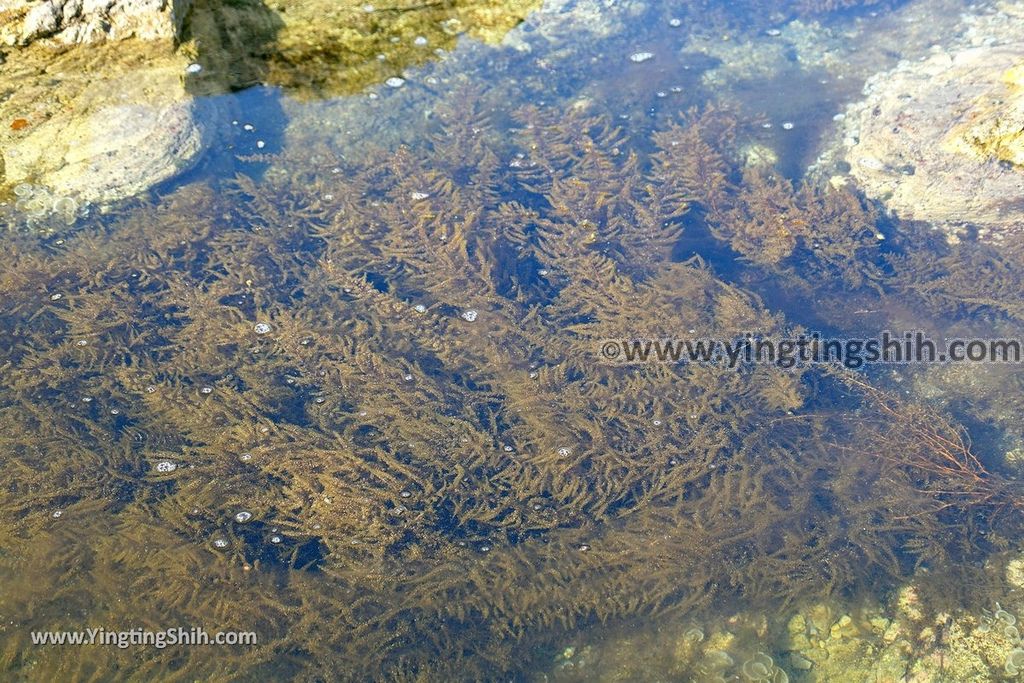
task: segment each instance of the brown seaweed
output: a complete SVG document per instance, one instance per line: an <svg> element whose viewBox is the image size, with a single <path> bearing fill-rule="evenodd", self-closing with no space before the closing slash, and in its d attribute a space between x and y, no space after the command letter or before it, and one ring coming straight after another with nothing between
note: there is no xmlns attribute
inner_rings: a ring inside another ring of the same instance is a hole
<svg viewBox="0 0 1024 683"><path fill-rule="evenodd" d="M768 263L779 263L811 235L798 222L860 227L871 214L856 201L755 177L734 188L726 159L704 141L727 138L736 127L724 113L697 112L654 135L652 154L605 119L528 108L515 114L515 130L500 133L484 117L441 111L436 132L422 144L343 161L330 147L280 158L262 180L239 174L222 195L194 184L110 220L82 225L57 244L13 233L3 274L0 414L7 481L0 502L5 613L21 615L3 636L0 664L7 672L67 680L109 677L116 670L171 679L229 680L254 675L302 679L476 680L516 670L525 654L585 625L656 615L695 614L727 599L777 607L905 576L922 562L956 563L986 545L976 526L958 524L978 508L1017 509L1008 488L979 489L977 479L935 468L942 462L917 430L928 413L891 403L870 389L830 403L811 396L812 384L832 381L809 371L688 365L617 366L600 362L597 343L608 338L781 333L786 322L748 291L720 280L701 259L672 260L685 215L698 207L742 248L753 238L750 226L790 226L791 234L771 233ZM82 621L107 628L188 624L258 631L258 647L132 652L105 647L74 658L27 644L30 629L79 628ZM818 259L823 273L837 266L839 250L869 248L856 234Z"/></svg>

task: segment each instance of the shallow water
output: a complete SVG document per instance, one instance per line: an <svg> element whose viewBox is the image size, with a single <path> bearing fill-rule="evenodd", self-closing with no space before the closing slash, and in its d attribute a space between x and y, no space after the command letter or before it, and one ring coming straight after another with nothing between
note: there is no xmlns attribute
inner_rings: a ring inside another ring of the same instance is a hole
<svg viewBox="0 0 1024 683"><path fill-rule="evenodd" d="M2 208L7 265L0 277L0 432L6 477L0 498L0 666L9 680L840 680L896 680L909 670L921 680L995 680L1013 674L1020 638L1005 629L1024 601L1008 567L1021 551L1019 468L1024 380L1019 364L881 364L862 366L611 362L601 354L609 340L791 338L803 332L847 340L918 329L936 338L1019 338L1024 251L1018 242L950 244L929 227L888 215L852 185L828 189L843 166L818 160L868 76L926 52L932 40L920 16L947 27L966 6L924 2L830 10L829 3L575 3L348 8L298 41L260 8L266 42L243 56L196 51L184 80L212 141L195 167L123 202L67 202L40 185L12 187ZM34 645L35 632L193 629L255 633L256 643L196 646Z"/></svg>

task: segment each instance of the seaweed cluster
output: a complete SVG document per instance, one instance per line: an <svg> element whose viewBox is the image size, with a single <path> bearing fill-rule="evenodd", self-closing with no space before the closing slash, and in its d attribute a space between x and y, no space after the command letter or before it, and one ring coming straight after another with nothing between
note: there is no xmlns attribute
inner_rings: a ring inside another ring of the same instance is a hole
<svg viewBox="0 0 1024 683"><path fill-rule="evenodd" d="M696 213L712 217L720 234L743 235L803 212L844 230L871 215L852 199L803 191L792 197L783 183L750 177L741 185L709 141L726 139L736 124L722 111L693 112L647 139L634 139L604 117L526 107L505 120L476 111L474 93L465 93L460 110L438 111L433 132L419 144L347 160L329 146L249 159L265 173L241 174L221 189L192 184L114 217L92 218L58 239L12 233L0 282L0 447L7 454L0 517L7 532L0 543L4 614L19 615L0 640L0 667L9 672L65 680L103 677L115 670L188 679L234 679L257 671L300 679L476 680L500 677L568 631L597 622L700 611L733 600L775 607L895 578L926 562L953 568L987 543L977 509L1016 511L1011 493L974 458L957 428L873 389L816 372L686 365L620 366L601 362L598 342L611 338L782 334L788 325L750 292L719 279L701 259L672 256ZM81 629L83 623L108 628L189 626L257 631L258 647L150 651L92 648L75 655L30 646L29 630ZM762 258L777 264L798 235ZM941 467L952 445L957 467Z"/></svg>
<svg viewBox="0 0 1024 683"><path fill-rule="evenodd" d="M825 295L839 298L866 297L898 303L926 315L956 321L1021 322L1024 318L1024 236L1010 232L994 244L967 238L951 243L928 225L892 219L851 185L834 186L809 180L795 181L783 177L773 166L744 167L736 152L738 133L728 112L690 112L675 137L686 136L686 146L702 151L690 199L702 226L749 267L744 276L755 282L767 276L798 292L804 301ZM836 328L849 322L838 318Z"/></svg>

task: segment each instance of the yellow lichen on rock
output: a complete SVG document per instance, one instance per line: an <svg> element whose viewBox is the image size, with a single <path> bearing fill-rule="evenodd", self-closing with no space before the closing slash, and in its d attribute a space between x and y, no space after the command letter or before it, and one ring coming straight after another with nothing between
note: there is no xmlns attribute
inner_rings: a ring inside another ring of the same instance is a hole
<svg viewBox="0 0 1024 683"><path fill-rule="evenodd" d="M964 116L964 122L952 128L942 146L948 151L970 154L984 160L994 160L1007 162L1016 166L1024 165L1024 64L1019 64L1003 72L1001 81L994 91L979 98L972 109Z"/></svg>

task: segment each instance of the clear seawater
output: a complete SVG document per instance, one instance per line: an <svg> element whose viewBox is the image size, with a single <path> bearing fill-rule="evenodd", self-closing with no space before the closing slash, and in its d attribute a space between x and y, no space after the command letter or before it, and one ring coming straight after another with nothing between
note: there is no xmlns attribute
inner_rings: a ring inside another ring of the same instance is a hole
<svg viewBox="0 0 1024 683"><path fill-rule="evenodd" d="M894 364L855 369L608 363L600 354L607 340L769 337L815 331L840 339L913 329L947 336L1008 337L1020 328L1012 309L971 299L911 297L906 283L943 274L900 261L913 250L952 259L925 229L902 224L865 200L831 207L818 231L785 224L802 185L824 188L831 173L808 174L868 74L892 68L903 55L887 49L853 68L805 56L852 41L893 43L904 7L868 3L833 12L774 2L490 4L457 2L349 9L379 18L354 24L383 52L354 57L342 39L313 30L304 62L275 55L273 40L260 47L257 73L186 75L211 141L196 167L133 198L83 211L76 220L26 214L8 190L0 305L0 678L7 680L487 680L558 681L831 680L794 644L793 619L806 614L812 639L861 640L859 669L843 680L865 680L889 641L871 618L898 620L908 584L934 640L903 634L907 662L936 653L949 621L1015 603L1001 569L1021 540L1013 464L1024 385L1017 365L949 370ZM179 630L255 632L257 643L224 645L36 645L33 632ZM849 237L834 228L852 210L870 245L819 256ZM994 291L1012 291L1013 268ZM729 239L741 219L754 227ZM995 272L980 264L975 283Z"/></svg>

